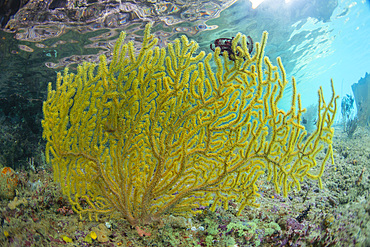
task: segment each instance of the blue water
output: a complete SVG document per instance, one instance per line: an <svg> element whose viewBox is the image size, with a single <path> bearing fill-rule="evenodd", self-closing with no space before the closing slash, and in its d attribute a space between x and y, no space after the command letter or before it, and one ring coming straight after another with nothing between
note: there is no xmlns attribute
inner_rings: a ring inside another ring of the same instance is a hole
<svg viewBox="0 0 370 247"><path fill-rule="evenodd" d="M366 72L370 72L370 29L370 5L369 0L341 0L335 1L324 0L318 5L306 0L274 0L264 0L257 8L252 9L250 0L238 0L228 8L220 13L220 17L204 21L193 21L185 19L183 23L168 26L163 23L156 23L153 32L160 40L163 45L184 34L198 42L202 51L211 52L209 46L216 38L231 38L239 32L251 36L255 42L260 41L263 30L270 32L265 54L276 64L276 57L280 55L289 77L295 76L298 84L298 90L301 94L303 107L317 102L317 89L322 86L326 95L331 94L330 83L330 78L334 79L336 93L341 95L351 94L351 85L364 76ZM36 71L52 72L52 68L59 70L71 63L78 63L85 60L98 61L98 53L109 53L107 47L111 47L114 40L122 30L129 34L128 39L133 40L137 39L144 24L115 28L78 32L75 27L68 27L68 23L63 23L67 26L55 31L49 31L59 29L52 25L40 25L44 31L38 31L41 27L22 28L13 35L0 32L3 41L8 43L5 53L6 59L0 61L0 68L8 72L6 76L0 76L0 92L5 95L18 90L17 85L21 90L24 85L36 82L46 83L55 79L40 81L40 77L34 78ZM287 88L282 107L289 107L291 88ZM23 77L19 67L25 67L32 72ZM13 88L3 84L7 78L11 78L13 82ZM44 33L58 35L47 39L43 38ZM325 6L334 4L338 4L332 8ZM28 42L25 37L32 40ZM137 41L136 46L141 44Z"/></svg>
<svg viewBox="0 0 370 247"><path fill-rule="evenodd" d="M364 1L339 1L340 5L336 9L333 15L328 23L316 23L308 28L315 28L320 27L329 31L325 32L323 36L328 35L328 44L318 48L319 52L314 52L307 58L309 61L306 65L303 71L299 71L293 70L290 74L294 75L299 79L300 83L298 89L302 94L303 105L312 104L311 92L321 85L326 93L330 92L329 79L333 78L336 91L341 97L347 94L352 94L351 85L356 82L362 77L364 77L366 72L370 72L370 5ZM338 15L348 10L347 14L343 16Z"/></svg>
<svg viewBox="0 0 370 247"><path fill-rule="evenodd" d="M216 24L218 28L199 35L211 37L201 44L205 48L207 42L218 37L229 37L238 32L249 34L259 42L262 31L267 30L269 34L269 38L265 53L274 61L277 56L281 56L284 65L289 77L294 76L298 84L297 89L301 95L302 103L304 107L317 103L317 90L322 86L326 99L331 95L330 79L334 79L334 86L337 94L341 96L352 94L351 85L364 76L366 72L370 72L370 6L369 1L359 0L338 0L338 6L334 9L333 13L324 19L321 15L304 16L294 15L301 9L294 9L302 0L290 1L294 4L284 6L280 3L279 8L284 7L283 11L273 6L273 1L269 1L269 7L264 8L263 4L251 11L249 0L240 0L221 14L221 18L207 22L208 26ZM290 103L290 88L287 89L281 107L286 108Z"/></svg>

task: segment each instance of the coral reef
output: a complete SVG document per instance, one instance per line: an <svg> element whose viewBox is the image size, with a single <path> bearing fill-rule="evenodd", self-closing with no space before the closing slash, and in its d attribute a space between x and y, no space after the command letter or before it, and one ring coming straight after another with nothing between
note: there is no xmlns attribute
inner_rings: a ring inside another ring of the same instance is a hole
<svg viewBox="0 0 370 247"><path fill-rule="evenodd" d="M312 104L307 107L305 112L303 114L302 120L302 124L307 132L308 135L314 132L314 131L316 127L316 121L318 112L317 111L317 105Z"/></svg>
<svg viewBox="0 0 370 247"><path fill-rule="evenodd" d="M328 163L323 175L323 189L320 189L315 181L309 180L302 181L302 191L292 190L287 198L275 193L273 184L262 181L258 181L259 192L262 196L257 199L261 206L257 208L248 206L238 215L238 203L234 200L229 201L227 210L218 206L214 212L210 211L210 207L198 207L199 213L191 218L177 217L172 215L163 218L162 224L140 227L140 233L124 219L100 217L98 222L81 219L78 214L66 215L60 213L60 208L71 208L68 198L61 194L60 188L52 182L53 178L52 169L31 171L17 170L19 181L17 188L17 196L20 200L0 200L0 219L1 225L0 246L87 246L126 246L130 247L153 246L177 246L181 247L198 246L261 246L265 247L278 246L370 246L370 203L368 199L370 184L368 180L369 172L370 147L362 145L370 142L370 131L360 126L352 139L348 139L342 128L336 128L333 140L333 146L335 165ZM105 231L107 242L99 242L96 229ZM323 149L316 156L317 161L324 159L327 151ZM9 208L8 204L15 201L19 205ZM39 185L31 187L35 182ZM252 234L251 229L255 230Z"/></svg>
<svg viewBox="0 0 370 247"><path fill-rule="evenodd" d="M367 125L369 126L370 122L370 74L366 73L364 77L360 79L357 83L352 84L352 89L354 96L356 104L357 110L357 114L358 120L360 125L364 126Z"/></svg>
<svg viewBox="0 0 370 247"><path fill-rule="evenodd" d="M347 94L346 96L342 98L341 105L341 112L343 120L343 124L344 132L346 132L348 137L351 138L357 128L358 122L358 118L355 116L354 111L354 107L353 102L354 104L354 98L350 95Z"/></svg>
<svg viewBox="0 0 370 247"><path fill-rule="evenodd" d="M44 130L43 136L47 141L45 158L53 164L55 182L61 183L63 192L68 198L74 211L98 220L98 215L108 214L126 219L131 225L145 224L160 220L164 214L186 214L197 213L196 207L211 205L212 212L220 205L227 209L229 201L233 199L238 203L239 214L246 206L259 206L255 202L259 189L256 183L263 174L273 183L276 191L286 196L292 188L300 189L300 183L306 178L317 180L321 189L322 183L321 178L326 162L333 159L331 141L334 133L331 127L336 111L336 98L334 88L330 101L324 101L322 89L319 90L317 128L308 138L300 121L303 111L294 79L291 108L286 112L277 107L287 84L286 76L281 60L277 59L278 66L274 66L264 54L267 36L265 32L260 43L256 43L256 51L253 56L249 55L246 36L239 34L233 39L232 47L235 60L231 62L226 51L220 58L220 49L216 47L215 54L196 53L198 45L184 36L165 48L156 47L157 41L150 33L149 23L145 30L142 46L136 56L132 42L125 44L123 32L115 46L111 63L107 65L105 56L101 56L99 65L88 63L81 64L76 75L65 70L63 75L59 73L55 89L49 84L48 97L43 106L44 118L42 123ZM324 147L327 151L325 157L319 162L314 158Z"/></svg>

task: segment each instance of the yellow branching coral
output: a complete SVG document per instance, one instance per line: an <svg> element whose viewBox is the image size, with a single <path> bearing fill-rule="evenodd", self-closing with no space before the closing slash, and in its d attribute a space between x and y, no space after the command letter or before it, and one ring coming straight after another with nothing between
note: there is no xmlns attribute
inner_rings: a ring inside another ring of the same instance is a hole
<svg viewBox="0 0 370 247"><path fill-rule="evenodd" d="M336 110L336 97L334 91L329 102L324 101L322 89L319 90L319 104L316 131L307 137L300 120L303 113L294 80L292 104L288 112L279 109L277 105L288 82L281 60L277 59L278 66L274 66L264 54L267 37L266 31L253 56L249 55L245 35L238 34L233 41L235 60L231 61L226 53L220 56L220 48L214 54L196 53L198 45L184 36L165 48L156 47L157 41L150 33L150 25L147 24L141 50L135 55L133 43L124 43L125 33L121 34L115 46L111 63L107 64L105 56L100 56L100 64L84 63L78 67L77 74L69 73L67 69L58 76L55 89L49 84L47 100L43 104L44 119L43 123L47 160L53 164L54 178L60 185L77 213L96 217L100 214L115 214L126 219L133 225L148 223L158 219L165 213L183 214L192 213L201 205L211 205L213 211L217 205L227 208L228 201L233 199L239 203L239 212L247 205L256 206L255 200L258 195L257 181L263 173L267 173L267 179L273 182L276 190L286 195L292 187L300 188L300 183L305 177L318 180L320 186L325 163L332 155L333 120ZM318 165L315 156L326 146L326 156ZM311 170L317 166L316 173Z"/></svg>

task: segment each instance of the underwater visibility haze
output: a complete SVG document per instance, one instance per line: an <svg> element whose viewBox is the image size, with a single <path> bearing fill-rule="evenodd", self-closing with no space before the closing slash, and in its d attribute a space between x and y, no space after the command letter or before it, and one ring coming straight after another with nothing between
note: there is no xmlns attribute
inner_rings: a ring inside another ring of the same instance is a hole
<svg viewBox="0 0 370 247"><path fill-rule="evenodd" d="M332 0L318 1L296 0L148 1L11 0L0 2L0 225L0 246L370 246L370 58L370 2L366 0Z"/></svg>

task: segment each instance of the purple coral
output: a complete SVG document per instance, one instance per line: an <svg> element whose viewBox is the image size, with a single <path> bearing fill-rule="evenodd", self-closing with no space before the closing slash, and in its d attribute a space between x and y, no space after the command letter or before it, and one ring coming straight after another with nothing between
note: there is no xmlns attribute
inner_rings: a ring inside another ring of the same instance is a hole
<svg viewBox="0 0 370 247"><path fill-rule="evenodd" d="M302 230L304 228L304 224L298 222L296 219L292 218L288 218L287 221L287 226L288 230L290 229L294 231L298 230Z"/></svg>

